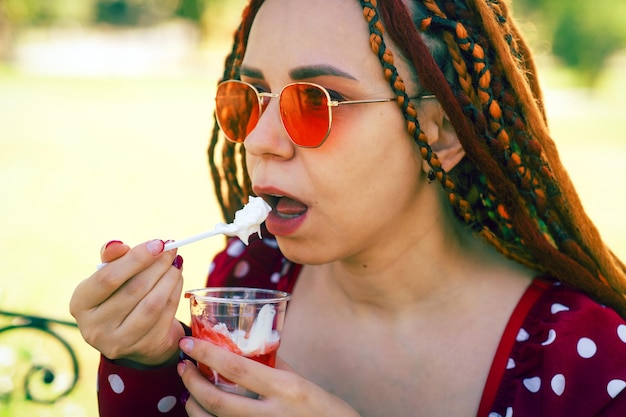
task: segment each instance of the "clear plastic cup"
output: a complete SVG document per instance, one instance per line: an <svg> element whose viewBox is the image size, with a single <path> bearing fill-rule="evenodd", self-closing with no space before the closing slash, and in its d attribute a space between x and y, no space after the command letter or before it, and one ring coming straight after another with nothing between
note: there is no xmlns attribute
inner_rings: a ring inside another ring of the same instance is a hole
<svg viewBox="0 0 626 417"><path fill-rule="evenodd" d="M185 297L190 299L190 304L192 335L197 338L206 339L233 352L274 368L287 305L291 294L280 291L250 288L226 287L216 287L186 291ZM199 369L210 381L223 390L251 397L259 396L234 383L203 364L199 363Z"/></svg>

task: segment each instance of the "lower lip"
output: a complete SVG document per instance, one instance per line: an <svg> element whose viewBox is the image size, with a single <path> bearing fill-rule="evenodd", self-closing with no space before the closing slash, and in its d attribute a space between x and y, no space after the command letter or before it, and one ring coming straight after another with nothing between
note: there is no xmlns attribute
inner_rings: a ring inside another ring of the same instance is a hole
<svg viewBox="0 0 626 417"><path fill-rule="evenodd" d="M301 215L293 217L289 217L285 218L273 212L270 212L265 222L266 228L272 235L277 236L288 236L294 234L304 221L306 217L306 212Z"/></svg>

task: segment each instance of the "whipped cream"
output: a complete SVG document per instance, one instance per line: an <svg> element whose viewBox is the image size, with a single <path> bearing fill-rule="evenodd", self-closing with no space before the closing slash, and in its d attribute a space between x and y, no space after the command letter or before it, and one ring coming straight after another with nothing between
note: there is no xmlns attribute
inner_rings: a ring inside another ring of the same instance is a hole
<svg viewBox="0 0 626 417"><path fill-rule="evenodd" d="M273 329L273 324L276 313L275 307L268 303L261 308L247 336L245 330L238 329L230 332L224 323L219 323L213 326L212 331L228 336L238 348L243 356L260 355L264 354L278 343L280 339L278 332Z"/></svg>
<svg viewBox="0 0 626 417"><path fill-rule="evenodd" d="M261 239L260 226L266 219L272 208L262 198L250 196L248 204L236 212L233 223L226 224L224 223L217 223L214 229L218 232L230 236L237 236L244 244L248 245L249 241L249 236L256 232Z"/></svg>

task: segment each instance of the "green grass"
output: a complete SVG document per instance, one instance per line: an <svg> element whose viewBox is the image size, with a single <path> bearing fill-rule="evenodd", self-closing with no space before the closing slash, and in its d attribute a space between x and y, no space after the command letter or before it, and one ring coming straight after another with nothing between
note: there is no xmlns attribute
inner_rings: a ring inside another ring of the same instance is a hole
<svg viewBox="0 0 626 417"><path fill-rule="evenodd" d="M2 191L0 225L0 309L66 319L70 319L68 303L74 287L95 270L101 245L112 238L135 244L153 238L178 239L212 228L221 218L213 197L206 161L205 150L212 120L211 114L214 79L211 73L206 78L100 79L50 78L22 75L5 71L0 77L0 187ZM44 415L95 416L95 374L98 355L81 340L76 329L70 336L83 364L80 384L76 392L52 407L35 407ZM184 258L185 289L203 286L210 259L223 242L219 237L178 250ZM16 402L10 415L29 415L19 411L28 404ZM184 301L179 310L180 319L188 321Z"/></svg>
<svg viewBox="0 0 626 417"><path fill-rule="evenodd" d="M46 77L22 74L6 68L0 69L0 249L0 308L70 320L68 302L75 286L94 271L101 245L112 238L134 244L153 238L180 238L208 229L221 219L214 200L206 162L205 149L210 131L213 89L222 64L208 67L204 75L181 77L143 77L110 79ZM561 87L545 92L554 137L561 149L563 158L590 214L617 254L626 259L626 224L622 208L625 204L626 152L626 82L616 69L608 74L600 89L592 94L559 86L559 72L547 72L546 83ZM81 341L77 331L69 331L72 342L77 348L82 367L81 384L75 393L54 406L40 409L36 415L95 416L95 374L98 355ZM210 258L224 241L218 238L179 249L185 260L185 289L202 286ZM187 321L186 305L182 302L179 317Z"/></svg>

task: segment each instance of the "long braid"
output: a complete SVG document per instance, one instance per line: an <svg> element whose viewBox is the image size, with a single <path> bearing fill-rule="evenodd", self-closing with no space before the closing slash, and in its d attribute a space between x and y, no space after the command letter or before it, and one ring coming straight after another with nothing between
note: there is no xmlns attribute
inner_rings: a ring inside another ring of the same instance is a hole
<svg viewBox="0 0 626 417"><path fill-rule="evenodd" d="M459 196L454 190L456 185L447 179L447 174L443 168L440 161L431 148L424 133L421 129L417 117L417 112L404 87L404 83L398 73L393 63L394 59L392 52L386 47L383 37L384 30L377 12L377 0L362 0L361 4L364 10L364 14L370 29L370 42L372 49L378 56L383 68L383 73L397 97L397 101L407 121L407 129L420 149L422 157L429 165L437 178L448 192L450 202L455 208L460 216L467 222L471 222L474 218L470 204Z"/></svg>
<svg viewBox="0 0 626 417"><path fill-rule="evenodd" d="M497 0L489 0L488 4L493 10L497 18L497 22L501 25L506 34L505 39L510 46L514 56L517 60L518 68L505 64L506 67L514 71L519 68L528 81L528 86L524 83L514 86L515 91L521 91L525 98L524 102L535 102L540 114L547 125L547 119L543 102L543 95L538 81L534 58L528 46L523 37L520 33L513 19L507 18L510 14L505 2ZM485 4L474 2L477 8L483 8ZM488 31L492 26L491 21L485 24ZM492 36L495 42L499 42L498 36ZM501 57L508 60L508 54L503 54ZM487 17L487 13L483 11L481 14ZM526 94L529 87L530 89L530 95Z"/></svg>
<svg viewBox="0 0 626 417"><path fill-rule="evenodd" d="M514 91L519 91L528 96L532 94L537 99L521 99L519 103L532 103L531 108L524 110L525 114L533 113L534 118L545 117L540 89L538 85L534 63L526 45L523 43L524 54L518 56L526 58L526 62L513 62L512 58L517 56L500 52L498 56L503 58L503 64L514 84ZM511 38L515 40L521 38L515 29L511 19L506 19L507 10L504 3L496 1L490 1L488 5L480 1L472 0L472 5L482 13L486 31L490 34L499 51L503 50L502 36L498 36L498 29L495 25L496 21L512 33L506 34L506 39ZM593 235L594 244L584 249L573 241L586 242L582 234L577 233L581 219L577 217L575 219L564 216L563 222L570 223L568 234L572 234L572 239L567 238L563 240L564 244L564 249L588 264L592 262L589 255L584 252L600 252L595 248L604 247L595 228L590 221L583 221L590 230L589 234ZM568 177L560 181L570 188L567 193L578 212L583 212L582 207ZM614 256L603 249L597 258L603 259L609 256L609 262L613 268L617 266L617 272L623 272L623 268L618 261L616 266ZM563 171L558 155L554 154L551 159L556 171ZM617 291L624 292L624 284L621 279L612 284ZM487 18L488 14L488 6L500 17L496 20ZM547 133L547 125L540 124L545 127L545 142L552 143L552 141ZM524 72L520 72L519 67L523 65L527 65ZM599 279L604 282L606 278L599 272ZM534 77L528 79L519 75ZM557 207L562 206L557 201ZM562 176L567 177L563 172Z"/></svg>
<svg viewBox="0 0 626 417"><path fill-rule="evenodd" d="M425 88L435 92L449 117L469 158L482 174L472 174L477 179L473 187L479 187L486 213L476 217L487 220L482 228L474 226L484 238L506 255L538 270L543 270L568 283L575 285L625 314L623 283L623 273L614 275L612 285L598 267L597 258L589 254L588 250L573 237L560 208L567 203L560 188L556 186L558 178L553 172L551 153L545 153L542 141L535 139L537 129L547 132L543 110L533 98L531 103L524 102L525 98L505 93L509 90L518 91L513 85L525 85L524 92L533 94L533 89L528 87L528 80L519 69L519 60L509 69L492 56L504 55L510 58L519 42L508 40L510 26L497 24L486 32L489 38L498 37L503 40L494 47L476 34L477 40L470 39L470 34L481 32L473 28L464 28L467 23L471 24L471 10L489 15L480 17L482 21L500 21L506 18L488 7L477 8L471 5L463 10L463 23L450 21L439 8L422 21L422 29L429 29L434 23L438 30L445 30L453 34L465 58L472 62L465 68L471 68L481 107L472 108L466 88L455 89L447 86L447 95L436 91L439 80L432 76L433 72L441 73L420 50L423 41L417 33L412 35L413 41L403 38L413 28L402 26L403 19L398 16L409 13L400 0L381 3L381 9L393 9L392 37L415 66L420 80ZM533 111L532 120L539 120L543 126L538 129L529 127L526 115ZM573 217L590 223L582 211L577 211ZM434 9L435 2L424 0L424 7ZM463 74L458 74L459 85L468 78ZM548 136L543 136L543 141L554 146ZM452 171L447 180L457 181ZM481 146L480 136L489 146ZM495 50L488 53L483 47L489 47ZM468 121L478 128L471 130ZM451 97L451 91L457 92L456 97ZM453 65L456 71L463 65ZM460 191L467 191L462 187L456 187ZM498 27L499 33L492 33ZM496 104L501 99L502 105Z"/></svg>
<svg viewBox="0 0 626 417"><path fill-rule="evenodd" d="M222 140L221 161L216 160L216 150L220 140L219 127L214 118L214 126L207 152L216 195L225 220L229 222L233 221L235 212L241 208L245 201L251 193L251 187L250 180L246 173L245 151L244 147L226 140ZM241 23L235 32L233 46L230 54L226 59L224 68L223 79L240 79L239 71L244 54L251 25L258 11L264 0L251 0L243 12Z"/></svg>

